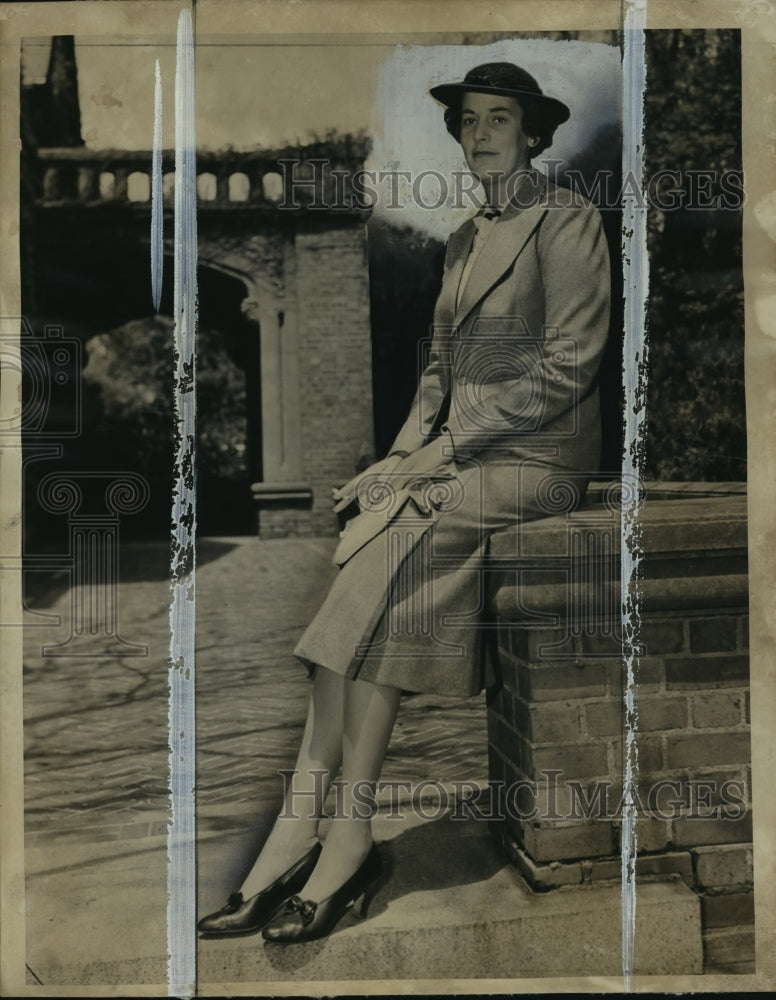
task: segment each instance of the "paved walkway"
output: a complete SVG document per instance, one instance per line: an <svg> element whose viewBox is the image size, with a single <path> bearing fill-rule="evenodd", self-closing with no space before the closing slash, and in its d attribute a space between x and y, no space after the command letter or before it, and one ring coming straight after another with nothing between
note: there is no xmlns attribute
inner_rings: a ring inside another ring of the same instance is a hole
<svg viewBox="0 0 776 1000"><path fill-rule="evenodd" d="M25 636L26 947L27 983L55 987L128 984L158 993L166 979L167 892L166 827L168 799L167 671L169 594L166 543L127 546L120 565L119 632L126 641L148 645L146 657L43 658L40 645L61 642L69 635L71 608L65 579L31 587L30 610L61 616L60 627L28 627ZM255 938L197 943L199 982L218 986L207 995L237 995L228 984L264 983L259 995L274 995L273 982L284 979L303 989L305 980L407 978L427 980L431 991L454 976L462 986L492 979L531 986L526 976L618 975L620 959L619 885L595 887L587 893L532 894L499 853L483 822L405 813L399 824L383 810L375 821L380 848L396 873L373 915L359 927L344 921L342 933L287 953L271 953ZM323 598L334 571L330 558L335 539L263 541L251 538L203 540L198 547L197 602L197 655L198 913L215 909L243 878L281 802L278 769L293 766L310 688L305 671L290 654L296 639ZM449 699L426 695L405 697L382 777L391 781L484 782L487 775L485 698ZM648 972L701 972L698 901L686 886L667 884L647 887L638 904ZM686 939L697 952L689 963Z"/></svg>
<svg viewBox="0 0 776 1000"><path fill-rule="evenodd" d="M125 546L119 569L119 629L124 640L148 645L147 657L42 658L40 648L66 639L70 620L70 595L62 578L45 588L33 579L36 596L27 600L31 610L62 616L62 626L26 629L24 686L26 827L30 845L63 835L93 842L162 832L167 806L168 740L167 734L168 548L164 542ZM335 539L261 540L243 537L202 540L198 545L196 690L198 810L202 829L239 820L246 811L263 813L278 808L281 786L276 770L293 766L311 686L304 669L291 654L294 643L323 598L328 582L336 571L330 561ZM385 780L485 781L487 771L484 697L465 700L413 695L404 699L383 774Z"/></svg>
<svg viewBox="0 0 776 1000"><path fill-rule="evenodd" d="M166 976L166 839L168 808L168 545L132 544L121 549L118 630L124 640L149 646L145 656L44 657L40 647L65 641L70 632L71 600L66 578L30 577L24 665L27 961L29 983L164 983ZM198 545L197 600L197 726L198 912L215 909L242 879L280 806L282 785L277 769L293 767L311 686L305 670L291 654L296 639L321 602L335 570L330 560L336 539L260 540L243 537L202 540ZM486 720L483 696L464 701L414 695L404 699L383 775L388 780L484 781L486 777ZM31 613L60 616L60 626L33 624L45 620ZM485 855L495 851L486 838Z"/></svg>

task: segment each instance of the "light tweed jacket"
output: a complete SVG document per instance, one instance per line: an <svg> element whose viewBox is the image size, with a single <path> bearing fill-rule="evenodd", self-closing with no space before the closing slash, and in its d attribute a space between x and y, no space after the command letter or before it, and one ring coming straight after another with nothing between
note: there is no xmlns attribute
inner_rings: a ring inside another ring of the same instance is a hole
<svg viewBox="0 0 776 1000"><path fill-rule="evenodd" d="M475 222L467 221L450 237L428 356L414 403L391 451L406 455L384 475L380 471L373 502L359 489L361 512L348 523L333 558L341 568L320 610L294 650L299 659L352 677L413 691L470 695L495 682L484 639L488 605L486 560L491 533L548 514L541 493L570 478L583 490L586 478L597 473L601 441L597 375L608 332L610 281L608 251L599 214L590 204L532 172L523 178L513 203L502 213L473 265L456 307L460 279L475 233Z"/></svg>
<svg viewBox="0 0 776 1000"><path fill-rule="evenodd" d="M532 457L554 466L593 475L598 471L601 437L597 373L608 335L610 284L608 249L598 210L580 196L551 184L545 176L533 171L526 173L475 262L456 308L459 283L477 228L470 218L448 240L442 287L435 307L433 336L412 408L389 451L411 454L413 482L422 471L443 470L475 457L479 463L512 455L516 461ZM334 559L340 566L389 520L365 515L351 521ZM397 495L390 514L396 514L413 491L401 481L401 465L390 480Z"/></svg>

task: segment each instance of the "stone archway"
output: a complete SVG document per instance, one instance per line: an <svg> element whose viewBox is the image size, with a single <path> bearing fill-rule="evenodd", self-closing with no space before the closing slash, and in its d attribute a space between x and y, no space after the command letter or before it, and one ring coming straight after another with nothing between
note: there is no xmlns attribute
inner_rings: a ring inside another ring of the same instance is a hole
<svg viewBox="0 0 776 1000"><path fill-rule="evenodd" d="M340 528L331 508L331 487L347 481L374 452L369 284L365 224L369 212L334 195L334 173L349 173L363 164L365 142L346 137L336 141L266 152L197 154L200 174L211 186L199 198L198 235L201 273L218 272L234 284L226 299L240 314L234 322L259 349L260 393L254 392L252 421L259 429L252 450L252 489L258 508L261 535L335 535ZM137 261L148 253L150 202L130 201L126 182L132 172L148 175L150 152L97 152L81 149L37 149L38 181L32 240L37 258L28 298L33 299L49 279L38 270L40 258L48 256L56 269L64 251L77 283L84 275L98 291L90 297L98 323L122 301L126 321L137 315L136 290L122 265L105 263L122 253ZM146 256L138 283L149 295L143 310L151 309ZM165 232L171 233L169 190L165 189ZM115 183L104 190L97 180L110 173ZM289 161L296 165L289 178L277 171ZM328 164L327 170L308 178L313 164ZM96 272L108 274L107 284L93 280ZM285 198L287 185L301 199ZM165 251L172 254L172 240L166 239ZM76 187L66 179L78 176ZM73 255L83 258L76 267Z"/></svg>
<svg viewBox="0 0 776 1000"><path fill-rule="evenodd" d="M89 238L89 233L71 236L68 255L61 254L57 226L50 227L51 242L38 244L38 309L28 316L36 338L44 338L44 329L55 320L65 339L78 345L79 365L75 373L82 412L76 419L81 429L66 445L65 457L69 469L120 469L142 476L148 485L151 500L141 514L128 524L128 531L159 538L169 532L173 419L172 376L173 324L172 281L166 281L158 314L151 307L148 276L148 247L138 240L117 241L112 246ZM258 326L246 318L241 308L248 288L240 276L204 264L199 270L198 401L198 527L201 534L255 534L256 513L250 487L261 476L262 458L260 336ZM38 462L27 478L30 493L49 468ZM28 510L41 530L50 521L31 500ZM172 261L167 255L165 274L172 275Z"/></svg>
<svg viewBox="0 0 776 1000"><path fill-rule="evenodd" d="M203 262L198 271L199 328L197 338L197 406L198 526L201 534L251 534L256 532L256 516L249 486L262 475L261 328L246 317L242 307L247 290L243 278Z"/></svg>

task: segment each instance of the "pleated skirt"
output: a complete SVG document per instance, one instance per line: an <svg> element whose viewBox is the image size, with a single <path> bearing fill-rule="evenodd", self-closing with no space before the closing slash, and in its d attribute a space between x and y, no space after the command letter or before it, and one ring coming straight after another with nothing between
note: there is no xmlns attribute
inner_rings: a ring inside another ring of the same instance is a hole
<svg viewBox="0 0 776 1000"><path fill-rule="evenodd" d="M439 506L421 509L410 500L386 518L383 528L342 565L321 607L293 651L311 672L319 665L345 676L410 691L453 696L473 696L498 681L488 649L494 638L495 623L489 611L488 574L488 543L492 533L562 512L557 497L567 495L569 510L580 497L580 473L534 460L517 461L514 455L491 454L481 461L449 466L454 475Z"/></svg>

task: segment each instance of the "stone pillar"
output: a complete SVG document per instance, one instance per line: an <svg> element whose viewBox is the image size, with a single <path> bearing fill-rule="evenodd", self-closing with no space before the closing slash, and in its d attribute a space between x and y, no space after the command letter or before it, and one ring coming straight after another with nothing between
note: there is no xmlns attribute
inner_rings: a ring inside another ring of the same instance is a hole
<svg viewBox="0 0 776 1000"><path fill-rule="evenodd" d="M60 195L59 178L59 169L55 166L46 168L43 179L43 197L45 201L53 201L58 199Z"/></svg>
<svg viewBox="0 0 776 1000"><path fill-rule="evenodd" d="M125 167L116 165L114 168L115 182L114 193L113 197L117 200L126 201L128 194L128 179L130 170Z"/></svg>
<svg viewBox="0 0 776 1000"><path fill-rule="evenodd" d="M84 166L79 168L78 177L78 195L79 199L89 201L97 198L99 194L97 171L93 166Z"/></svg>
<svg viewBox="0 0 776 1000"><path fill-rule="evenodd" d="M216 182L216 194L215 201L220 205L229 204L229 168L223 167L215 170Z"/></svg>
<svg viewBox="0 0 776 1000"><path fill-rule="evenodd" d="M297 535L336 535L341 527L332 509L331 489L351 478L373 452L372 373L368 273L364 224L358 216L296 215L292 242L282 235L282 252L271 255L275 262L282 256L281 267L262 266L263 277L242 305L246 316L261 326L262 477L251 487L259 508L259 532L262 537Z"/></svg>
<svg viewBox="0 0 776 1000"><path fill-rule="evenodd" d="M258 508L259 534L264 538L309 535L312 488L303 475L303 432L301 414L297 328L294 312L267 287L253 292L242 304L242 310L247 319L256 325L260 340L261 362L262 450L261 480L253 483L251 489Z"/></svg>

